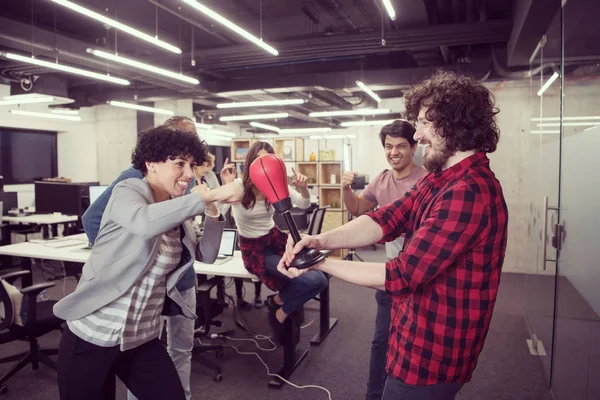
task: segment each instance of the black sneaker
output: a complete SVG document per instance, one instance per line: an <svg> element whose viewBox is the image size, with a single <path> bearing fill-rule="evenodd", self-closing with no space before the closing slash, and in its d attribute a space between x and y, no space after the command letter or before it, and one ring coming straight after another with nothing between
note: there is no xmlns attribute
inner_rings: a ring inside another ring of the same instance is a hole
<svg viewBox="0 0 600 400"><path fill-rule="evenodd" d="M238 298L237 303L236 305L239 310L247 311L252 309L253 307L251 304L244 300Z"/></svg>
<svg viewBox="0 0 600 400"><path fill-rule="evenodd" d="M261 298L255 298L253 305L255 309L259 309L263 308L265 304L263 302Z"/></svg>

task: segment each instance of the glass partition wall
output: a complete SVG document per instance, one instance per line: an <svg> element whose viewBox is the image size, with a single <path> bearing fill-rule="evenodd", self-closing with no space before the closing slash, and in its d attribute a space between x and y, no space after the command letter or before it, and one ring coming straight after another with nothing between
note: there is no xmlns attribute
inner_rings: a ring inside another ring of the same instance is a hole
<svg viewBox="0 0 600 400"><path fill-rule="evenodd" d="M585 0L563 0L560 10L531 60L530 100L534 104L530 127L530 153L528 180L530 209L528 247L537 257L535 272L527 275L527 294L526 317L530 335L529 343L530 352L539 358L545 375L556 399L583 400L600 399L600 179L597 175L600 168L600 27L596 20L600 14L600 2Z"/></svg>

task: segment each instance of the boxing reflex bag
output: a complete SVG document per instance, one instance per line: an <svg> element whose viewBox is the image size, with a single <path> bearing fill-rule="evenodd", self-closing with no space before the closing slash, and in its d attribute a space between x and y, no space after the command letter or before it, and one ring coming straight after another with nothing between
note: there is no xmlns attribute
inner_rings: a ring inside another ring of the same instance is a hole
<svg viewBox="0 0 600 400"><path fill-rule="evenodd" d="M250 178L254 184L273 206L277 212L283 216L295 243L298 243L301 239L290 212L292 205L291 199L289 193L287 180L286 167L283 161L273 154L267 154L258 158L250 165L249 170ZM322 253L314 249L308 248L304 248L298 253L290 266L299 269L307 268L323 260L325 257Z"/></svg>

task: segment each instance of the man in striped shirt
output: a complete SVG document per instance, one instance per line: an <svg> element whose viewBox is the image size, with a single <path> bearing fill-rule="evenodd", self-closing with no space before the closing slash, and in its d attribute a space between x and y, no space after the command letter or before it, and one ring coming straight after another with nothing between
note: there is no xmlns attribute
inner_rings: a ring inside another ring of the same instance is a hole
<svg viewBox="0 0 600 400"><path fill-rule="evenodd" d="M420 181L415 188L394 202L332 231L312 237L305 237L296 245L289 239L286 254L277 268L292 278L306 272L286 268L304 246L319 249L355 248L378 242L389 242L404 233L406 238L402 252L387 264L357 263L328 259L315 267L354 284L385 290L393 299L392 314L386 371L388 375L382 400L450 400L472 376L488 330L497 293L506 248L508 212L500 184L491 170L487 154L495 150L500 135L494 118L498 111L489 92L479 81L452 73L438 72L429 79L417 85L405 96L407 120L416 122L415 140L424 146L423 165L432 173Z"/></svg>

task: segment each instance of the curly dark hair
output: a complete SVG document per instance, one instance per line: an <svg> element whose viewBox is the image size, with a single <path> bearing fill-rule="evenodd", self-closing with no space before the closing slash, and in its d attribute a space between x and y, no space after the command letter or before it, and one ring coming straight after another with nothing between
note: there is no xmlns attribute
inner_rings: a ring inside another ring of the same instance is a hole
<svg viewBox="0 0 600 400"><path fill-rule="evenodd" d="M132 153L131 159L134 167L146 175L147 171L146 162L164 162L168 159L172 160L178 157L194 157L195 162L200 165L204 163L207 159L208 149L207 144L199 138L197 134L189 131L162 125L142 132L138 137L136 147Z"/></svg>
<svg viewBox="0 0 600 400"><path fill-rule="evenodd" d="M428 107L426 115L427 120L431 121L437 134L445 139L447 148L450 152L474 150L478 152L490 153L495 151L500 135L495 116L499 111L495 105L493 95L481 83L470 77L457 75L453 72L438 71L429 78L415 86L405 96L406 118L413 123L417 121L418 114L422 107Z"/></svg>
<svg viewBox="0 0 600 400"><path fill-rule="evenodd" d="M243 208L249 209L253 208L256 202L256 197L254 193L254 185L249 176L249 170L250 166L255 159L258 158L258 152L265 149L270 154L274 154L274 148L267 142L258 141L253 144L248 151L246 157L244 167L245 172L242 179L244 190L242 201ZM265 201L266 208L269 209L270 205L269 201Z"/></svg>
<svg viewBox="0 0 600 400"><path fill-rule="evenodd" d="M415 144L414 136L415 130L414 126L410 123L408 121L399 119L400 120L396 120L390 124L384 126L381 130L379 135L381 140L382 146L385 146L385 140L386 136L388 136L396 138L401 137L406 139L409 143L411 147Z"/></svg>

